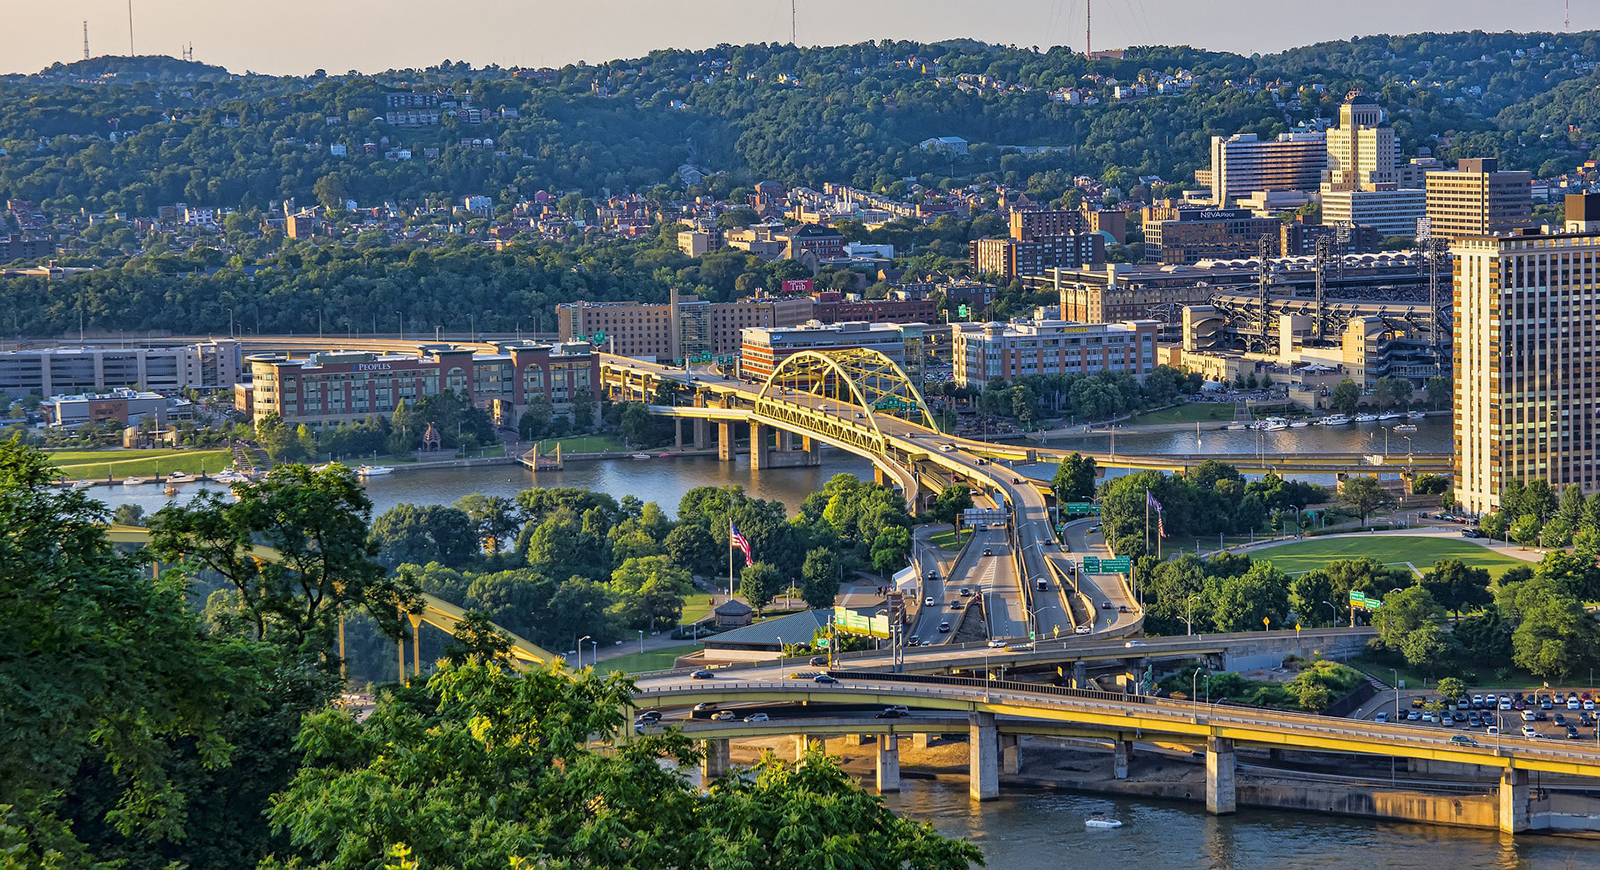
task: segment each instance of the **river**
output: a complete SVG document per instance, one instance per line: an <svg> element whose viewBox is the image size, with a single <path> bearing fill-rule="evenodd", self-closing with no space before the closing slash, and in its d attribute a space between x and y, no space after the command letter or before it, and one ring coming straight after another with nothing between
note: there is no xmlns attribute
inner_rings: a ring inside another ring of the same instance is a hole
<svg viewBox="0 0 1600 870"><path fill-rule="evenodd" d="M706 456L568 463L563 470L536 474L517 464L464 468L403 470L366 481L376 516L400 503L446 504L473 492L510 496L530 487L586 487L620 497L626 493L657 504L674 517L683 494L698 486L742 485L753 497L782 502L793 512L809 493L818 491L833 474L848 473L870 480L873 470L869 461L842 451L826 450L822 467L751 470L747 454L728 464ZM1201 429L1198 449L1194 431L1119 434L1115 438L1115 451L1130 454L1212 453L1233 454L1255 453L1384 452L1385 425L1373 423L1264 432ZM1449 417L1433 417L1417 422L1417 433L1388 433L1390 461L1402 461L1408 446L1419 452L1449 452L1452 448L1452 429ZM114 506L133 502L151 513L169 503L158 486L96 488L90 494ZM1059 449L1112 450L1111 435L1059 438L1046 444ZM1017 469L1018 474L1049 481L1056 466L1042 463ZM181 487L178 499L190 498L200 487L190 484ZM1326 484L1334 482L1331 475L1310 475L1307 479Z"/></svg>
<svg viewBox="0 0 1600 870"><path fill-rule="evenodd" d="M885 796L887 805L901 815L932 823L942 834L970 839L983 852L989 867L1005 870L1057 870L1086 863L1108 868L1138 867L1165 870L1471 870L1558 870L1600 866L1600 840L1536 835L1505 838L1493 832L1247 808L1230 817L1213 817L1196 804L1025 789L1003 789L1000 800L977 804L968 799L965 782L905 778L901 794ZM1120 830L1085 829L1085 816L1109 814L1126 823Z"/></svg>

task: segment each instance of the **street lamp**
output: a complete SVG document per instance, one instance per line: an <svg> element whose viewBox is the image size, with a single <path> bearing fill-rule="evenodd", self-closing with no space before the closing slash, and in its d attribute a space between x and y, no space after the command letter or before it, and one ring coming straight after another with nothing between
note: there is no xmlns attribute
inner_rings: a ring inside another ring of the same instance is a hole
<svg viewBox="0 0 1600 870"><path fill-rule="evenodd" d="M1196 667L1192 675L1191 701L1193 706L1195 718L1198 718L1198 680L1201 668ZM1207 686L1209 689L1209 671L1207 674Z"/></svg>
<svg viewBox="0 0 1600 870"><path fill-rule="evenodd" d="M1395 702L1395 715L1396 723L1400 722L1400 690L1397 669L1390 669L1394 676Z"/></svg>
<svg viewBox="0 0 1600 870"><path fill-rule="evenodd" d="M1194 602L1201 597L1198 595L1190 595L1187 601L1187 611L1188 615L1186 619L1186 636L1192 636L1192 607Z"/></svg>
<svg viewBox="0 0 1600 870"><path fill-rule="evenodd" d="M597 651L598 649L598 640L591 640L591 667L596 667L598 659Z"/></svg>
<svg viewBox="0 0 1600 870"><path fill-rule="evenodd" d="M591 636L586 635L579 638L576 644L577 660L578 669L582 669L582 643L587 640L591 640Z"/></svg>
<svg viewBox="0 0 1600 870"><path fill-rule="evenodd" d="M640 650L641 656L644 652L644 630L638 630L639 640L640 646Z"/></svg>

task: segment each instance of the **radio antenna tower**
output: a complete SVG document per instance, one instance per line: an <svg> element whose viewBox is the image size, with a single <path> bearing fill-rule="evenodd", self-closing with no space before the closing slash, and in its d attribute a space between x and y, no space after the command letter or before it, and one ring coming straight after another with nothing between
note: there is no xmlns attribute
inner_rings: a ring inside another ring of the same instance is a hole
<svg viewBox="0 0 1600 870"><path fill-rule="evenodd" d="M90 50L88 28L87 20L83 20L83 38L84 60L90 60Z"/></svg>
<svg viewBox="0 0 1600 870"><path fill-rule="evenodd" d="M133 5L133 0L128 0L129 35L130 47L130 57L136 56L134 46L134 28Z"/></svg>
<svg viewBox="0 0 1600 870"><path fill-rule="evenodd" d="M1086 61L1092 60L1092 0L1086 0L1086 31L1085 54Z"/></svg>
<svg viewBox="0 0 1600 870"><path fill-rule="evenodd" d="M1564 32L1570 32L1570 0L1566 0L1565 7Z"/></svg>
<svg viewBox="0 0 1600 870"><path fill-rule="evenodd" d="M796 0L791 0L791 44L797 46L797 11Z"/></svg>

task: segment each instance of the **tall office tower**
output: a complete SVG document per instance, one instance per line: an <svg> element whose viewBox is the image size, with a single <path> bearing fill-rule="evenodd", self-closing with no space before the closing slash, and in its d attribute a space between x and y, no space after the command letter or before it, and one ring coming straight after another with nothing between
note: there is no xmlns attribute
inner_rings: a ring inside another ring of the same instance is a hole
<svg viewBox="0 0 1600 870"><path fill-rule="evenodd" d="M1315 192L1328 165L1328 155L1325 133L1285 133L1272 140L1262 140L1254 133L1242 133L1227 137L1215 136L1211 138L1211 202L1225 207L1256 192L1289 190Z"/></svg>
<svg viewBox="0 0 1600 870"><path fill-rule="evenodd" d="M1506 483L1542 478L1557 490L1574 483L1590 494L1600 489L1600 354L1592 338L1600 329L1600 194L1568 195L1565 226L1559 231L1522 230L1513 236L1463 236L1453 242L1454 297L1456 498L1471 513L1497 510Z"/></svg>
<svg viewBox="0 0 1600 870"><path fill-rule="evenodd" d="M1393 185L1398 182L1396 137L1393 129L1381 126L1383 115L1375 99L1369 95L1353 91L1340 108L1338 127L1327 131L1327 174L1324 187L1336 190L1377 190L1382 185Z"/></svg>
<svg viewBox="0 0 1600 870"><path fill-rule="evenodd" d="M1461 159L1455 171L1431 171L1426 174L1426 211L1433 237L1447 239L1469 236L1507 234L1519 228L1533 225L1531 199L1531 173L1524 171L1499 171L1495 158Z"/></svg>

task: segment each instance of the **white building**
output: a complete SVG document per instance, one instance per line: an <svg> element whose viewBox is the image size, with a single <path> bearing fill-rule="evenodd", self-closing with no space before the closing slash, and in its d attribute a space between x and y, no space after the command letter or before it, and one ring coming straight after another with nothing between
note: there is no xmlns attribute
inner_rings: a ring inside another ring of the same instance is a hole
<svg viewBox="0 0 1600 870"><path fill-rule="evenodd" d="M231 339L220 339L182 347L115 348L88 346L23 350L0 353L0 392L15 399L31 394L48 396L104 392L119 388L137 388L169 394L186 390L232 390L241 377L243 362L238 342Z"/></svg>
<svg viewBox="0 0 1600 870"><path fill-rule="evenodd" d="M1125 372L1141 378L1155 369L1157 320L1142 320L1113 323L1085 323L1045 318L1055 310L1039 309L1033 319L1018 319L1008 323L952 323L953 380L962 387L982 387L995 377L1008 381L1027 375L1072 374L1091 375L1102 371Z"/></svg>

